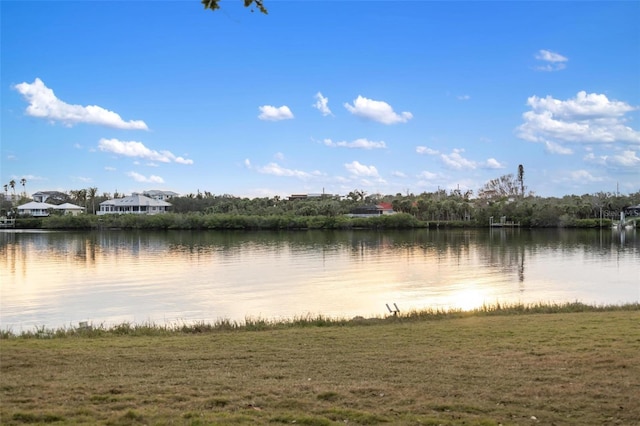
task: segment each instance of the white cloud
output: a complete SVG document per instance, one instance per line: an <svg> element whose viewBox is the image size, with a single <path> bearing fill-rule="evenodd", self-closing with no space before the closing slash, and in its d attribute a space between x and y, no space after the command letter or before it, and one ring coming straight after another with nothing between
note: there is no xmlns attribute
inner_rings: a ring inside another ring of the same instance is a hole
<svg viewBox="0 0 640 426"><path fill-rule="evenodd" d="M566 68L565 64L559 63L561 64L549 64L537 66L535 69L539 71L543 71L548 72L558 71L563 69Z"/></svg>
<svg viewBox="0 0 640 426"><path fill-rule="evenodd" d="M378 142L374 141L370 141L364 138L360 138L350 142L344 141L334 142L330 139L324 139L323 143L327 146L334 147L341 147L363 149L382 149L387 147L384 141L380 141Z"/></svg>
<svg viewBox="0 0 640 426"><path fill-rule="evenodd" d="M554 52L547 50L541 49L536 55L536 59L537 59L549 62L564 62L569 61L567 60L569 59L564 56Z"/></svg>
<svg viewBox="0 0 640 426"><path fill-rule="evenodd" d="M252 167L251 162L249 158L246 158L244 161L245 168L246 167L250 169Z"/></svg>
<svg viewBox="0 0 640 426"><path fill-rule="evenodd" d="M84 184L92 183L93 179L89 177L77 176L73 176L70 178L74 181L78 181L83 183Z"/></svg>
<svg viewBox="0 0 640 426"><path fill-rule="evenodd" d="M115 171L118 170L114 167L109 166L105 166L104 169L106 171L113 172L111 171Z"/></svg>
<svg viewBox="0 0 640 426"><path fill-rule="evenodd" d="M439 151L423 146L419 146L415 148L418 154L439 155L444 164L450 168L457 170L461 170L465 169L469 170L473 170L479 167L491 169L503 169L505 166L494 158L488 158L485 162L481 163L467 159L462 156L464 149L453 149L450 154L440 154Z"/></svg>
<svg viewBox="0 0 640 426"><path fill-rule="evenodd" d="M393 171L391 174L392 176L400 178L405 178L409 177L403 172L399 171Z"/></svg>
<svg viewBox="0 0 640 426"><path fill-rule="evenodd" d="M535 57L537 60L545 62L547 64L536 67L537 70L544 71L558 71L566 68L567 57L551 51L542 49L543 50L539 50Z"/></svg>
<svg viewBox="0 0 640 426"><path fill-rule="evenodd" d="M464 152L464 149L454 149L451 154L441 154L441 158L445 164L449 167L457 170L468 169L474 170L477 166L475 162L462 157L461 153Z"/></svg>
<svg viewBox="0 0 640 426"><path fill-rule="evenodd" d="M423 171L417 175L417 179L433 180L437 178L438 178L438 174L427 171Z"/></svg>
<svg viewBox="0 0 640 426"><path fill-rule="evenodd" d="M584 158L585 161L594 164L617 168L627 168L630 170L636 171L640 169L640 158L636 152L632 150L625 150L620 153L621 154L596 156L592 153L588 153Z"/></svg>
<svg viewBox="0 0 640 426"><path fill-rule="evenodd" d="M125 174L135 180L135 181L145 183L164 183L164 181L161 177L154 175L147 177L141 174L132 171Z"/></svg>
<svg viewBox="0 0 640 426"><path fill-rule="evenodd" d="M613 155L607 158L607 164L609 165L622 167L631 169L636 171L640 170L640 158L635 151L630 150L622 151L622 154L617 155Z"/></svg>
<svg viewBox="0 0 640 426"><path fill-rule="evenodd" d="M625 114L637 109L624 102L609 100L606 95L593 93L588 94L584 91L579 91L575 98L564 101L557 100L550 96L543 98L535 96L528 98L527 103L531 107L534 112L542 112L547 111L557 118L567 120L573 120L593 118L621 117Z"/></svg>
<svg viewBox="0 0 640 426"><path fill-rule="evenodd" d="M425 170L416 175L415 178L416 178L415 183L419 188L432 190L443 189L451 179L451 178L441 174L428 171Z"/></svg>
<svg viewBox="0 0 640 426"><path fill-rule="evenodd" d="M276 176L291 177L304 178L308 178L312 176L310 173L298 170L284 168L276 163L270 163L265 166L255 168L259 173L272 175Z"/></svg>
<svg viewBox="0 0 640 426"><path fill-rule="evenodd" d="M183 158L175 155L168 151L157 151L147 148L143 143L135 141L121 141L117 139L109 139L101 138L98 147L101 151L109 152L129 157L140 158L166 163L173 162L186 165L193 164L193 160Z"/></svg>
<svg viewBox="0 0 640 426"><path fill-rule="evenodd" d="M490 158L485 162L484 166L487 168L492 169L502 169L506 167L494 158Z"/></svg>
<svg viewBox="0 0 640 426"><path fill-rule="evenodd" d="M470 99L471 97L468 95L459 95L461 96L457 96L457 99L462 101L466 101Z"/></svg>
<svg viewBox="0 0 640 426"><path fill-rule="evenodd" d="M319 92L314 96L316 100L316 103L312 105L314 107L319 110L322 114L324 116L333 115L331 111L328 106L328 98L323 96L321 92Z"/></svg>
<svg viewBox="0 0 640 426"><path fill-rule="evenodd" d="M598 164L604 164L605 160L606 160L606 156L596 156L591 152L589 152L582 158L587 162Z"/></svg>
<svg viewBox="0 0 640 426"><path fill-rule="evenodd" d="M345 168L353 175L361 177L379 177L378 171L375 166L367 166L362 164L357 161L352 161L354 162L344 164Z"/></svg>
<svg viewBox="0 0 640 426"><path fill-rule="evenodd" d="M285 159L285 155L283 153L279 152L278 151L275 155L274 153L274 158L281 161Z"/></svg>
<svg viewBox="0 0 640 426"><path fill-rule="evenodd" d="M581 91L574 98L563 101L555 99L550 96L543 98L535 96L529 97L526 104L532 108L523 114L524 123L517 128L518 137L533 142L609 143L616 142L626 142L640 144L640 133L625 124L626 120L624 114L638 109L626 103L608 99L606 95L593 93L591 94Z"/></svg>
<svg viewBox="0 0 640 426"><path fill-rule="evenodd" d="M579 170L570 172L569 173L570 180L581 183L588 182L600 182L604 180L601 178L595 177L588 172L584 170Z"/></svg>
<svg viewBox="0 0 640 426"><path fill-rule="evenodd" d="M193 160L189 159L186 159L182 157L179 156L174 158L174 162L187 165L193 164ZM171 154L167 151L162 151L165 153ZM173 155L172 153L171 155Z"/></svg>
<svg viewBox="0 0 640 426"><path fill-rule="evenodd" d="M28 186L30 182L31 183L39 181L45 181L46 179L40 176L28 174L29 175L11 175L10 178L15 180L16 182L16 187L21 186L20 181L23 177L26 181L26 186Z"/></svg>
<svg viewBox="0 0 640 426"><path fill-rule="evenodd" d="M376 179L370 179L364 178L360 179L359 184L357 185L361 185L366 187L371 186L382 184L384 184L383 185L387 183L384 179L380 177L376 177Z"/></svg>
<svg viewBox="0 0 640 426"><path fill-rule="evenodd" d="M568 155L573 154L573 150L571 148L565 147L557 143L550 141L544 141L545 149L548 152L553 154Z"/></svg>
<svg viewBox="0 0 640 426"><path fill-rule="evenodd" d="M416 153L420 154L435 155L439 154L439 151L423 146L417 146L416 149Z"/></svg>
<svg viewBox="0 0 640 426"><path fill-rule="evenodd" d="M34 117L43 118L47 119L53 122L60 122L68 126L72 126L79 123L94 124L106 126L114 128L132 130L149 130L144 121L136 120L125 121L116 113L94 105L85 106L68 104L58 99L55 95L52 89L49 88L37 77L34 82L30 84L25 82L15 85L15 89L30 103L26 110L27 114Z"/></svg>
<svg viewBox="0 0 640 426"><path fill-rule="evenodd" d="M399 114L395 113L390 105L386 102L373 100L365 98L359 95L353 102L353 105L346 103L344 105L347 110L353 114L360 117L385 124L405 123L414 117L410 112L403 112Z"/></svg>
<svg viewBox="0 0 640 426"><path fill-rule="evenodd" d="M260 113L258 117L260 120L269 121L279 121L294 118L293 114L288 106L284 106L276 107L269 105L259 106Z"/></svg>

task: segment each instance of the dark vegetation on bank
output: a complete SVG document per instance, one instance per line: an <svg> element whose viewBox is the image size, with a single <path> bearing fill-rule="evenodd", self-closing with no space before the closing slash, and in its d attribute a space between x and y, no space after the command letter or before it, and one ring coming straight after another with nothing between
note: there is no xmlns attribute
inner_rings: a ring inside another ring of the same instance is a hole
<svg viewBox="0 0 640 426"><path fill-rule="evenodd" d="M321 315L314 316L310 315L285 319L246 318L242 322L220 319L214 322L202 322L163 324L147 323L137 324L126 322L110 326L103 324L81 324L75 327L48 328L44 326L38 326L31 330L15 331L10 329L0 330L0 339L40 339L82 337L102 337L127 335L132 336L160 336L180 334L196 334L238 331L261 331L293 328L322 327L369 326L380 324L404 323L488 316L503 316L589 312L640 311L640 303L634 303L618 305L590 305L575 301L570 303L503 304L487 305L468 311L457 309L436 309L414 310L381 317L366 318L362 317L346 318L333 318Z"/></svg>
<svg viewBox="0 0 640 426"><path fill-rule="evenodd" d="M218 213L170 213L154 215L114 214L99 216L94 215L62 216L52 216L44 218L18 218L14 227L24 229L65 229L88 230L94 229L179 230L304 230L391 229L444 228L471 228L488 227L490 223L476 220L441 220L429 221L421 220L408 213L401 213L371 217L323 216L267 215L269 216ZM543 226L532 225L529 221L515 222L516 226L531 228L547 228L551 227L572 228L609 228L613 225L611 219L565 219L562 223L550 224Z"/></svg>

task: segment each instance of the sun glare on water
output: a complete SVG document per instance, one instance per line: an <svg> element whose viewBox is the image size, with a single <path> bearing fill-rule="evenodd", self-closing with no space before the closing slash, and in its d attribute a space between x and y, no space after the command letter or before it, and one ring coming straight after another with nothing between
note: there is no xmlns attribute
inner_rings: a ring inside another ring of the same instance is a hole
<svg viewBox="0 0 640 426"><path fill-rule="evenodd" d="M488 303L487 299L488 295L486 291L476 286L475 283L468 283L468 284L460 286L460 289L452 292L449 297L450 301L449 308L454 309L460 309L465 311L469 311L474 309L479 308Z"/></svg>

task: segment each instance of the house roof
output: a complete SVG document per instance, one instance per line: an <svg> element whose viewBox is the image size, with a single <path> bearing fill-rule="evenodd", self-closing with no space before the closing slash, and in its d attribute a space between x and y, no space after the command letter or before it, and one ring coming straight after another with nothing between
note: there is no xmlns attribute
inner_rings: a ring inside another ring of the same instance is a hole
<svg viewBox="0 0 640 426"><path fill-rule="evenodd" d="M32 194L33 195L67 195L62 192L58 191L38 191Z"/></svg>
<svg viewBox="0 0 640 426"><path fill-rule="evenodd" d="M70 203L66 203L59 205L55 205L44 202L31 201L25 204L18 206L18 210L44 210L48 209L69 210L84 210L84 208Z"/></svg>
<svg viewBox="0 0 640 426"><path fill-rule="evenodd" d="M122 198L113 199L102 202L101 205L126 206L143 206L164 207L168 207L172 205L166 201L158 200L139 194L135 194L133 195Z"/></svg>
<svg viewBox="0 0 640 426"><path fill-rule="evenodd" d="M43 202L38 202L32 201L25 204L18 206L19 211L20 210L45 210L51 208L55 208L59 206Z"/></svg>
<svg viewBox="0 0 640 426"><path fill-rule="evenodd" d="M172 191L153 190L149 190L142 193L145 195L161 195L178 196L179 194Z"/></svg>
<svg viewBox="0 0 640 426"><path fill-rule="evenodd" d="M84 208L80 206L70 203L65 203L60 205L54 206L54 208L68 210L84 210Z"/></svg>

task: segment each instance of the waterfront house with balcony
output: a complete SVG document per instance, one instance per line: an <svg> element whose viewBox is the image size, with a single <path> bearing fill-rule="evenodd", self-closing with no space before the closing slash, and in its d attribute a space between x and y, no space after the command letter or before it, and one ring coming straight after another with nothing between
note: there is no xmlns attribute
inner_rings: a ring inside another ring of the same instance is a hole
<svg viewBox="0 0 640 426"><path fill-rule="evenodd" d="M138 193L131 194L133 195L122 198L111 199L100 203L100 210L96 213L97 215L114 214L142 214L149 215L166 213L171 206L171 204L162 200L157 200Z"/></svg>
<svg viewBox="0 0 640 426"><path fill-rule="evenodd" d="M77 215L83 213L85 209L84 208L70 203L66 203L58 205L42 202L32 201L17 207L19 216L45 217L49 216L54 211L62 212L62 214L69 215Z"/></svg>
<svg viewBox="0 0 640 426"><path fill-rule="evenodd" d="M150 198L158 200L167 201L174 197L178 197L180 195L177 193L172 191L152 190L146 190L148 191L143 191L142 195L146 196Z"/></svg>

